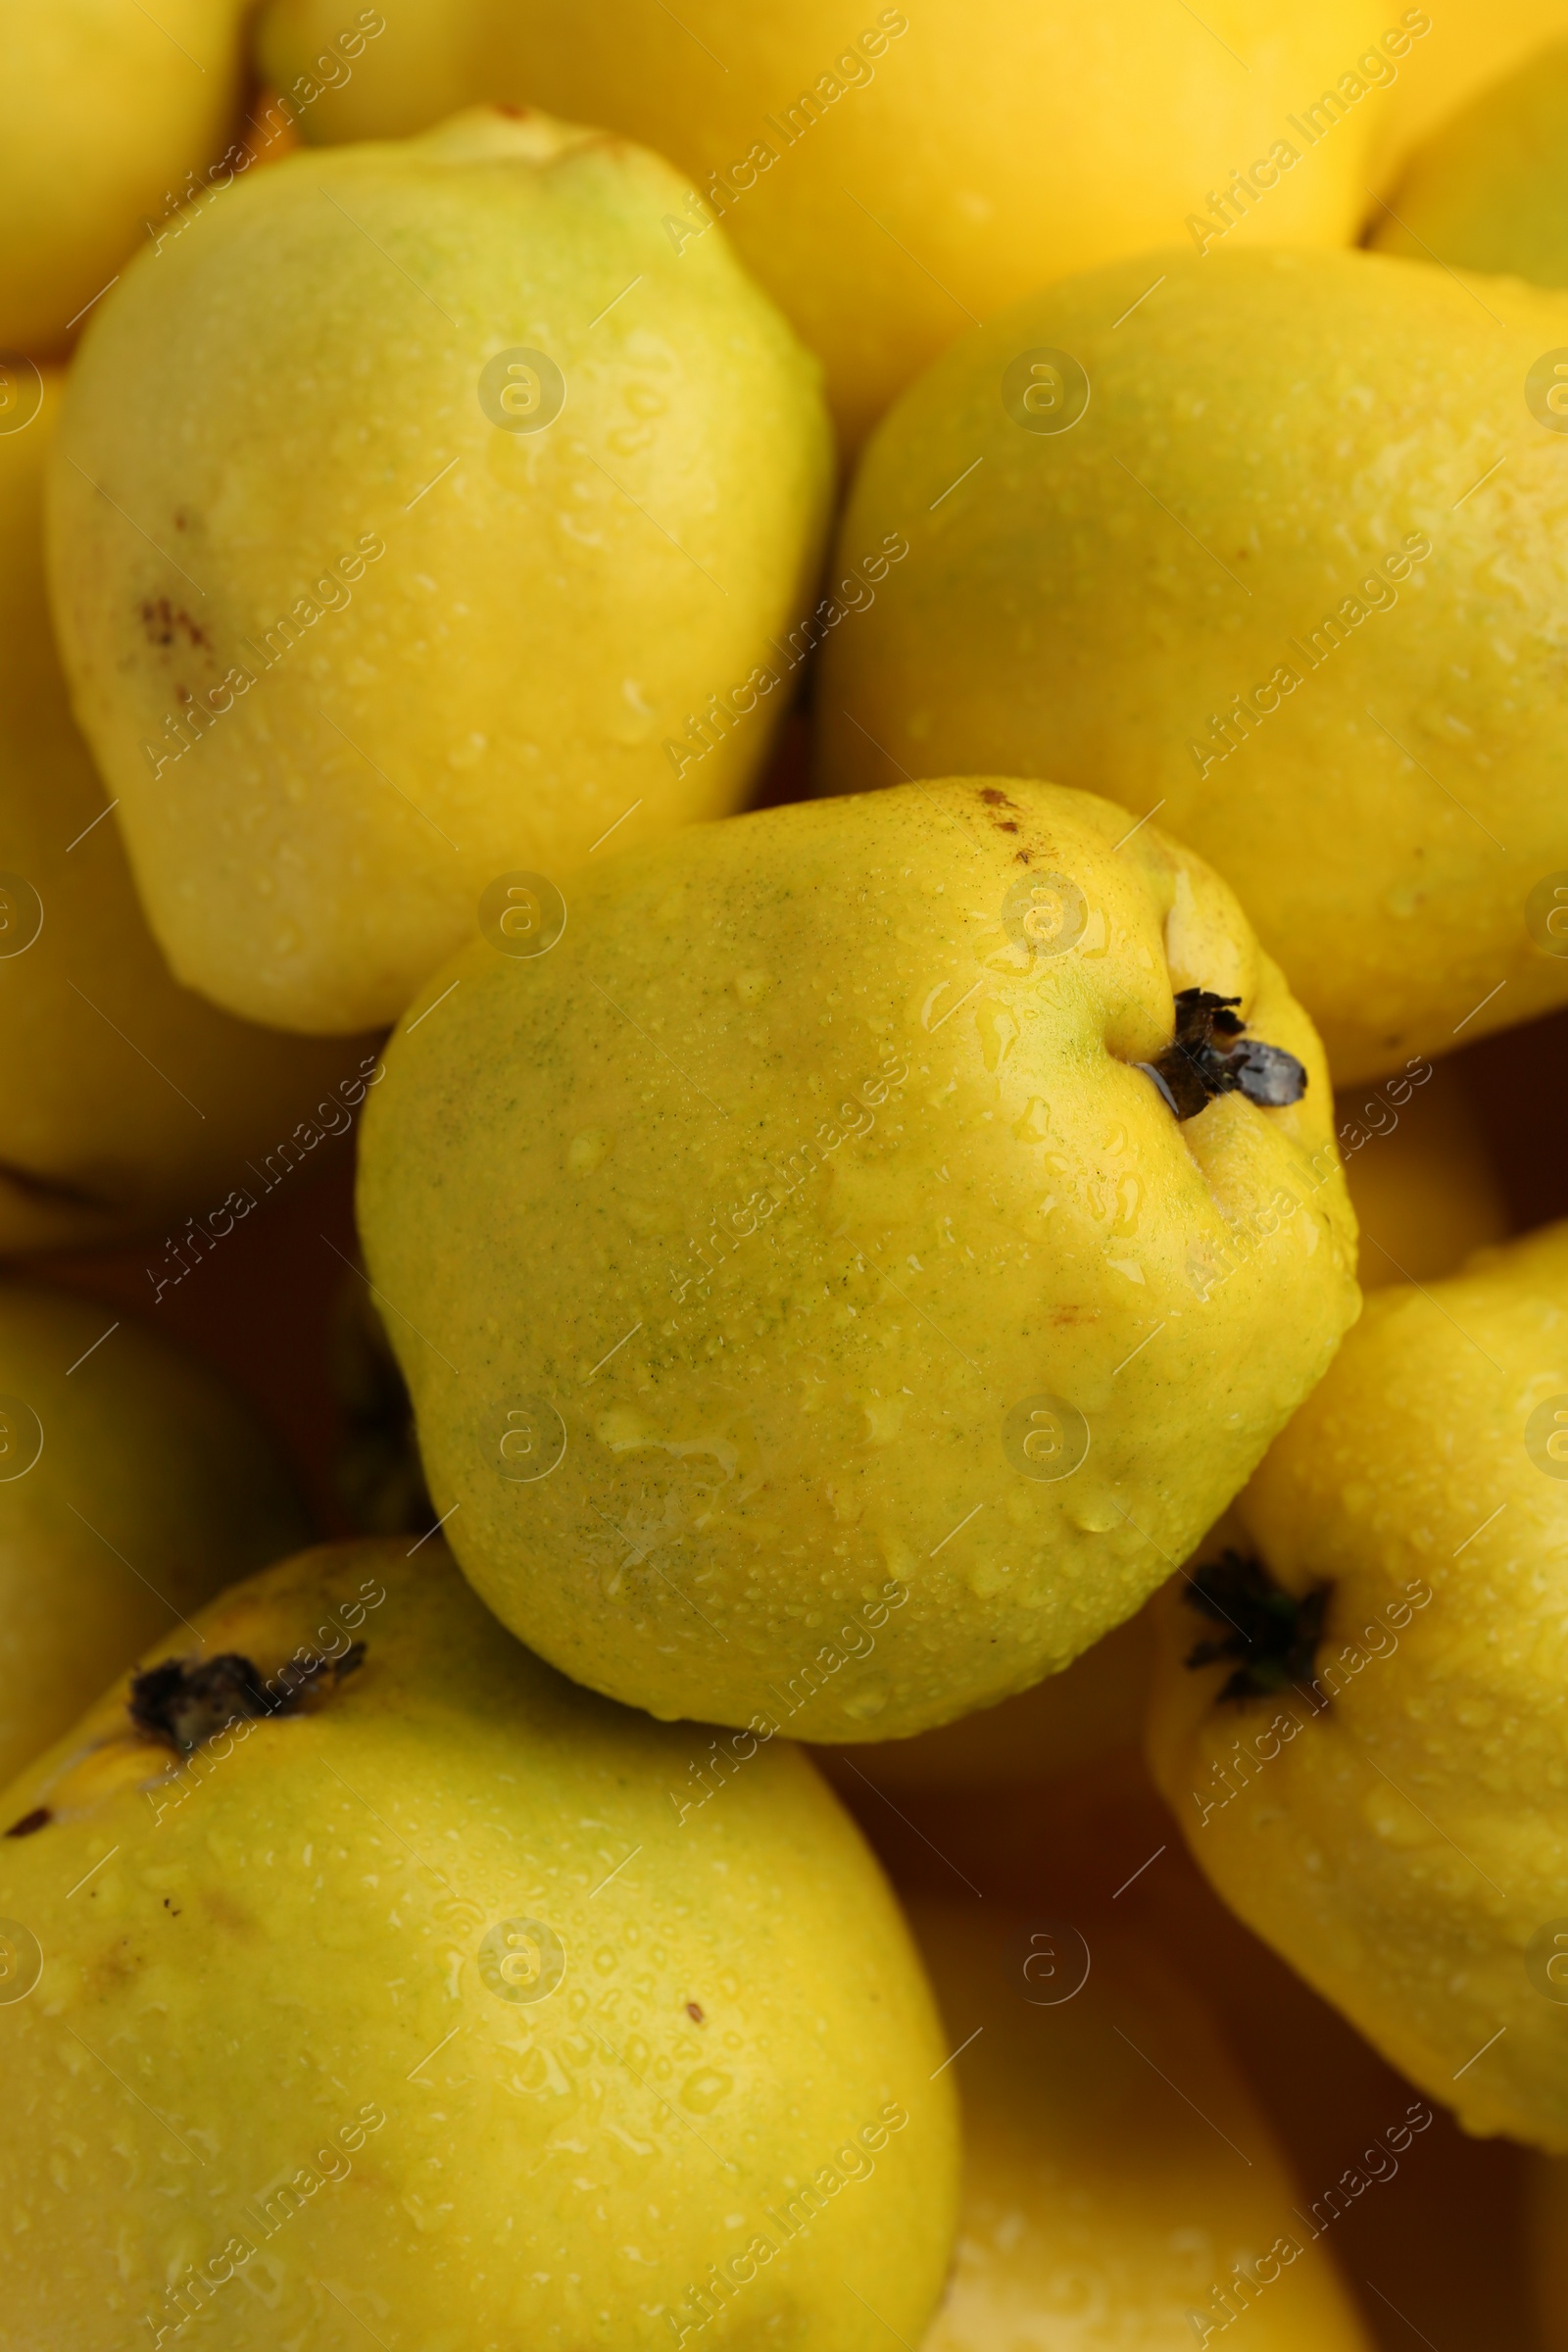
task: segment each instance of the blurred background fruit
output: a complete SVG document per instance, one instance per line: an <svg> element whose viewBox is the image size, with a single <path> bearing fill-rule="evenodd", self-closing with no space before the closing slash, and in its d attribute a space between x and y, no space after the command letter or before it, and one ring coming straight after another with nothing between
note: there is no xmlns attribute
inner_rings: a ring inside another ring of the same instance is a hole
<svg viewBox="0 0 1568 2352"><path fill-rule="evenodd" d="M1408 158L1387 204L1374 217L1370 241L1380 251L1417 260L1433 260L1460 270L1518 276L1548 288L1568 285L1568 41L1533 53L1506 77L1486 87L1439 124ZM1506 308L1507 295L1499 288L1494 302Z"/></svg>
<svg viewBox="0 0 1568 2352"><path fill-rule="evenodd" d="M1358 1281L1364 1291L1400 1281L1424 1282L1453 1272L1472 1250L1502 1240L1510 1230L1505 1190L1465 1066L1453 1057L1434 1063L1419 1061L1416 1068L1379 1086L1343 1092L1336 1101L1348 1186L1359 1226Z"/></svg>
<svg viewBox="0 0 1568 2352"><path fill-rule="evenodd" d="M135 251L172 222L181 200L211 185L209 171L232 177L241 132L247 0L157 0L156 14L133 0L0 0L0 354L58 355L80 318Z"/></svg>
<svg viewBox="0 0 1568 2352"><path fill-rule="evenodd" d="M1066 1923L988 1904L915 1904L911 1917L955 2046L965 2144L957 2260L945 2302L921 2352L998 2352L996 2347L1118 2341L1166 2352L1208 2341L1245 2319L1247 2342L1265 2352L1366 2352L1369 2343L1331 2249L1299 2212L1300 2189L1204 2004L1150 1942L1099 1906Z"/></svg>
<svg viewBox="0 0 1568 2352"><path fill-rule="evenodd" d="M1365 207L1366 156L1400 65L1428 36L1400 28L1425 16L1361 0L1214 0L1200 11L1110 0L1092 10L1012 0L929 0L916 11L867 5L858 25L825 0L798 0L785 12L702 0L675 11L612 0L589 13L559 0L406 0L349 78L331 59L337 0L272 0L260 21L259 58L280 87L319 86L303 127L314 141L409 133L476 99L534 106L628 134L663 154L690 179L669 207L671 241L691 253L711 215L823 363L843 441L853 448L906 382L956 336L1037 285L1126 254L1192 241L1191 216L1241 243L1348 244ZM1322 131L1291 127L1327 91ZM1241 178L1261 158L1265 201Z"/></svg>
<svg viewBox="0 0 1568 2352"><path fill-rule="evenodd" d="M131 1319L114 1318L96 1302L24 1282L0 1281L0 1781L7 1782L64 1731L133 1659L170 1636L220 1588L297 1546L310 1533L297 1487L280 1451L207 1366Z"/></svg>

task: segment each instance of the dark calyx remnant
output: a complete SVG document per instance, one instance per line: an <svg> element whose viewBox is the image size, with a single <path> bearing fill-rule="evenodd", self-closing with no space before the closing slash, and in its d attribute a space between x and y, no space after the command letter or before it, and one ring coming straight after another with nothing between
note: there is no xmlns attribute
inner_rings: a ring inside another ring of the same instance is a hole
<svg viewBox="0 0 1568 2352"><path fill-rule="evenodd" d="M1218 1561L1196 1571L1182 1596L1186 1603L1226 1630L1196 1644L1184 1662L1193 1670L1231 1658L1240 1662L1217 1694L1219 1701L1243 1701L1268 1696L1310 1680L1330 1589L1325 1583L1298 1596L1278 1586L1259 1561L1227 1548Z"/></svg>
<svg viewBox="0 0 1568 2352"><path fill-rule="evenodd" d="M1250 1101L1266 1107L1281 1107L1299 1101L1308 1083L1303 1065L1286 1051L1246 1036L1246 1025L1231 1009L1242 1002L1194 987L1179 992L1175 998L1176 1029L1173 1043L1154 1061L1138 1064L1153 1080L1178 1121L1198 1115L1216 1095L1240 1090Z"/></svg>
<svg viewBox="0 0 1568 2352"><path fill-rule="evenodd" d="M256 1719L301 1713L312 1698L321 1696L363 1662L367 1644L355 1642L339 1658L289 1662L266 1684L249 1658L231 1652L193 1662L169 1661L133 1676L127 1710L139 1731L187 1754L238 1718Z"/></svg>

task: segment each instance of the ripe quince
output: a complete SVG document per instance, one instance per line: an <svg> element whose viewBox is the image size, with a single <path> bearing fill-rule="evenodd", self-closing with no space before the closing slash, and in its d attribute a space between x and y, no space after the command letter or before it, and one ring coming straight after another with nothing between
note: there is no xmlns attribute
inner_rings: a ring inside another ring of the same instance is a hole
<svg viewBox="0 0 1568 2352"><path fill-rule="evenodd" d="M104 1245L197 1211L206 1223L236 1187L248 1187L247 1163L283 1148L325 1090L365 1091L355 1045L302 1041L230 1017L175 982L146 925L110 802L73 718L48 617L43 576L42 479L60 410L61 376L44 369L33 418L0 438L0 1252ZM347 1126L348 1110L335 1107L328 1120Z"/></svg>
<svg viewBox="0 0 1568 2352"><path fill-rule="evenodd" d="M1377 1076L1568 1000L1568 941L1556 936L1568 898L1559 770L1568 745L1568 690L1557 647L1568 495L1561 439L1526 404L1531 368L1568 343L1568 296L1515 286L1490 293L1447 270L1356 253L1245 253L1221 244L1197 254L1157 253L1048 288L969 333L908 389L866 453L840 533L843 564L896 525L910 552L827 638L822 678L822 783L833 791L959 772L1034 773L1100 792L1167 825L1225 875L1323 1035L1337 1084Z"/></svg>
<svg viewBox="0 0 1568 2352"><path fill-rule="evenodd" d="M300 1555L231 1590L104 1699L6 1795L0 1853L0 1999L7 2091L0 2291L15 2339L106 2352L146 2330L161 2345L203 2319L233 2352L297 2340L344 2352L367 2338L424 2346L568 2343L641 2352L693 2340L720 2314L758 2338L871 2352L889 2328L915 2339L938 2296L951 2241L957 2160L953 2092L933 2002L897 1906L858 1834L798 1749L757 1740L695 1810L679 1796L710 1744L574 1690L509 1639L468 1592L437 1539L412 1559L404 1543L359 1542Z"/></svg>
<svg viewBox="0 0 1568 2352"><path fill-rule="evenodd" d="M1326 1366L1356 1306L1352 1232L1319 1045L1227 888L1190 853L1088 793L982 777L773 808L596 866L514 938L495 926L432 978L394 1038L364 1132L358 1212L368 1264L412 1396L430 1494L464 1569L503 1620L574 1678L665 1717L700 1715L823 1740L884 1740L926 1729L1039 1682L1126 1617L1190 1549Z"/></svg>
<svg viewBox="0 0 1568 2352"><path fill-rule="evenodd" d="M833 466L816 367L715 234L678 256L661 225L680 187L668 166L623 141L532 116L477 108L419 139L291 156L237 185L166 253L143 256L95 314L73 370L53 480L51 577L75 711L113 793L150 922L179 978L241 1016L318 1034L390 1021L472 927L475 903L520 870L558 867L739 803L788 699L788 631L816 569Z"/></svg>
<svg viewBox="0 0 1568 2352"><path fill-rule="evenodd" d="M1421 2087L1453 2107L1465 2129L1568 2151L1568 1927L1562 1890L1568 1864L1568 1725L1559 1596L1568 1544L1568 1223L1476 1255L1446 1281L1375 1293L1325 1379L1269 1451L1232 1515L1238 1532L1157 1604L1162 1631L1148 1732L1153 1769L1200 1866L1231 1906Z"/></svg>

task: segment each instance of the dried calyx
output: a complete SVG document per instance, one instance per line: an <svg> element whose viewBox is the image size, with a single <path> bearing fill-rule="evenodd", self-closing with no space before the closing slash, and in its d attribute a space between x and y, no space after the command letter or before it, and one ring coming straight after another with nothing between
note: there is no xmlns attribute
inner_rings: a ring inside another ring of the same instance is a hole
<svg viewBox="0 0 1568 2352"><path fill-rule="evenodd" d="M1137 1064L1152 1079L1178 1121L1198 1115L1215 1096L1237 1090L1261 1106L1282 1107L1302 1099L1306 1085L1306 1071L1291 1054L1246 1035L1246 1026L1232 1008L1242 1002L1193 986L1175 996L1175 1038L1155 1061Z"/></svg>
<svg viewBox="0 0 1568 2352"><path fill-rule="evenodd" d="M1185 1603L1226 1630L1196 1644L1184 1662L1192 1670L1229 1659L1239 1662L1217 1695L1219 1701L1241 1701L1267 1696L1311 1679L1330 1588L1322 1584L1301 1594L1292 1593L1275 1583L1259 1560L1227 1548L1218 1560L1196 1571L1182 1595Z"/></svg>
<svg viewBox="0 0 1568 2352"><path fill-rule="evenodd" d="M187 1754L240 1717L253 1719L301 1713L312 1699L322 1696L363 1662L367 1644L356 1642L336 1660L290 1661L266 1683L250 1659L228 1652L207 1660L166 1662L133 1676L127 1709L137 1730Z"/></svg>

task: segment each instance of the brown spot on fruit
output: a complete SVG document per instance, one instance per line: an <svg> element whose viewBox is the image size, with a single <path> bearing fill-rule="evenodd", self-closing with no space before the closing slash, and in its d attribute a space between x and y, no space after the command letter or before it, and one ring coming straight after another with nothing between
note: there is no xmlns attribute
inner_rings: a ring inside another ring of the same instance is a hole
<svg viewBox="0 0 1568 2352"><path fill-rule="evenodd" d="M1007 795L996 787L983 787L980 792L980 797L985 804L995 807L1000 806L1010 808L1014 807Z"/></svg>
<svg viewBox="0 0 1568 2352"><path fill-rule="evenodd" d="M19 1838L35 1834L50 1823L54 1817L50 1808L40 1806L24 1815L6 1831L5 1837Z"/></svg>
<svg viewBox="0 0 1568 2352"><path fill-rule="evenodd" d="M177 636L182 636L193 647L211 650L211 638L183 608L175 609L166 597L144 602L139 609L144 631L150 642L163 646L173 645Z"/></svg>
<svg viewBox="0 0 1568 2352"><path fill-rule="evenodd" d="M686 2012L695 2024L701 2025L706 2023L705 2014L700 2004L694 2000L686 2002Z"/></svg>

